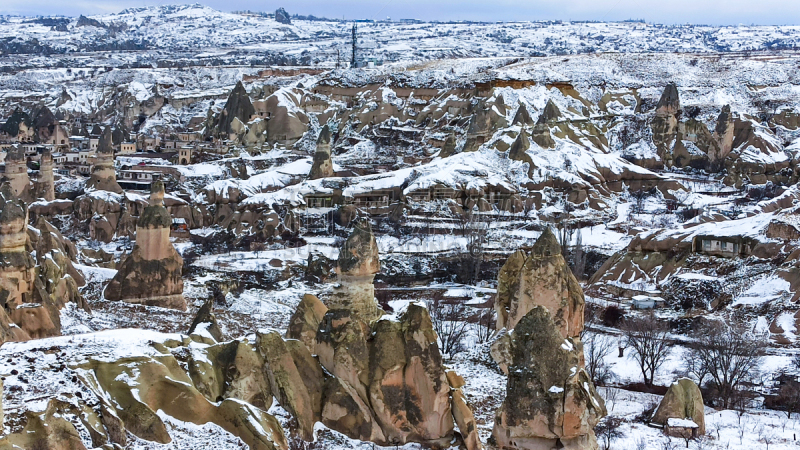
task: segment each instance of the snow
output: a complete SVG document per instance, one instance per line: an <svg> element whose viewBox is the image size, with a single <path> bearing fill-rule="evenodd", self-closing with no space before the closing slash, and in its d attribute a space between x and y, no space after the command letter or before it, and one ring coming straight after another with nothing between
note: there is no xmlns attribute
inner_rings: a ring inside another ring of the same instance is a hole
<svg viewBox="0 0 800 450"><path fill-rule="evenodd" d="M755 282L736 299L732 306L743 305L752 306L756 306L772 300L780 298L790 291L790 283L776 275L764 275L755 280Z"/></svg>

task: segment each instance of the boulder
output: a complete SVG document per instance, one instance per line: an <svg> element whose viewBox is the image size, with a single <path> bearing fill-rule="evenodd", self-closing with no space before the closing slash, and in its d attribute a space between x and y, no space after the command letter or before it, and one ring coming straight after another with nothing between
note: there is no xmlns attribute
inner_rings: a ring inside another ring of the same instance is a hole
<svg viewBox="0 0 800 450"><path fill-rule="evenodd" d="M658 424L666 425L669 419L688 419L694 422L698 427L697 433L701 436L705 434L704 405L701 391L695 382L686 378L681 378L671 384L659 405L651 421Z"/></svg>

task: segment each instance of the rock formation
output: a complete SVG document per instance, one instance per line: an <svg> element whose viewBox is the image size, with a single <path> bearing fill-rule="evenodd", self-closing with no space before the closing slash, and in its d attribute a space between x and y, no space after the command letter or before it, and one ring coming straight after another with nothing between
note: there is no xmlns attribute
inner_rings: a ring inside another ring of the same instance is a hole
<svg viewBox="0 0 800 450"><path fill-rule="evenodd" d="M104 291L105 298L114 301L123 301L183 310L187 309L183 295L182 271L183 261L169 240L171 222L171 218L163 204L164 184L157 180L151 187L150 203L140 215L136 228L136 243L131 253L120 265L119 270Z"/></svg>
<svg viewBox="0 0 800 450"><path fill-rule="evenodd" d="M172 441L170 421L181 421L192 427L214 424L239 439L249 448L255 450L288 450L285 434L276 418L265 412L272 404L272 391L263 371L264 361L256 350L246 342L235 341L205 345L179 335L168 335L141 330L136 332L112 331L93 336L89 339L78 338L78 343L59 341L60 356L49 367L45 361L37 361L37 367L45 367L57 386L68 384L77 390L65 400L53 390L38 391L35 403L27 392L17 392L23 410L25 427L0 440L0 449L79 450L89 448L118 449L128 447L130 435L147 443L168 444ZM13 354L30 371L33 363L23 357L28 350L20 349ZM50 343L45 347L32 344L29 351L40 352L54 344ZM111 352L98 351L95 340L100 340ZM148 338L140 338L139 333L146 333Z"/></svg>
<svg viewBox="0 0 800 450"><path fill-rule="evenodd" d="M5 171L1 180L6 180L9 184L15 197L25 200L30 200L30 179L28 175L28 171L24 149L18 145L8 148L5 160Z"/></svg>
<svg viewBox="0 0 800 450"><path fill-rule="evenodd" d="M734 134L734 117L731 111L730 105L725 105L722 109L718 117L713 136L717 144L717 153L710 153L709 155L712 161L719 161L727 157L733 148Z"/></svg>
<svg viewBox="0 0 800 450"><path fill-rule="evenodd" d="M593 428L606 413L604 404L584 369L583 346L580 340L580 333L583 328L583 293L561 254L560 246L552 232L547 228L527 256L521 250L514 253L500 270L496 308L498 313L497 328L503 329L492 348L492 355L508 375L506 399L496 413L493 434L499 448L540 450L555 448L576 449L597 449Z"/></svg>
<svg viewBox="0 0 800 450"><path fill-rule="evenodd" d="M286 10L282 7L281 7L276 10L275 15L275 20L279 23L288 25L291 24L291 20L289 15Z"/></svg>
<svg viewBox="0 0 800 450"><path fill-rule="evenodd" d="M584 311L584 296L580 286L562 255L559 243L551 230L547 227L527 255L520 249L510 256L498 274L498 290L495 308L497 315L496 329L514 329L518 321L535 306L544 306L551 314L563 337L578 336L583 329Z"/></svg>
<svg viewBox="0 0 800 450"><path fill-rule="evenodd" d="M241 81L239 81L231 92L224 107L217 118L215 126L219 137L230 138L230 134L237 134L243 130L245 125L256 112L252 104L249 96Z"/></svg>
<svg viewBox="0 0 800 450"><path fill-rule="evenodd" d="M688 419L694 422L698 427L697 433L701 436L705 434L704 408L702 394L699 388L695 382L686 378L682 378L672 383L662 400L652 419L652 422L661 425L666 425L669 419Z"/></svg>
<svg viewBox="0 0 800 450"><path fill-rule="evenodd" d="M372 280L380 268L376 243L368 220L358 220L352 233L340 251L337 270L340 284L325 307L315 296L305 295L291 321L284 341L275 333L259 335L257 345L269 368L271 384L279 403L297 418L303 439L313 438L313 425L317 421L352 438L384 445L401 445L408 442L417 442L437 447L450 445L457 424L468 450L482 449L472 413L461 390L464 381L455 374L446 374L429 314L423 306L413 304L397 316L383 316L374 298Z"/></svg>
<svg viewBox="0 0 800 450"><path fill-rule="evenodd" d="M40 161L39 177L36 183L36 194L38 198L42 198L47 201L51 201L55 200L54 180L54 164L52 154L50 150L46 148L41 156Z"/></svg>
<svg viewBox="0 0 800 450"><path fill-rule="evenodd" d="M330 177L334 175L333 166L331 158L331 135L329 127L326 124L322 129L318 138L312 166L309 176L311 180Z"/></svg>
<svg viewBox="0 0 800 450"><path fill-rule="evenodd" d="M539 118L534 126L531 136L532 139L535 143L544 148L552 148L555 146L555 142L550 131L550 126L554 125L561 116L561 112L552 100L549 100Z"/></svg>
<svg viewBox="0 0 800 450"><path fill-rule="evenodd" d="M380 263L377 244L368 219L363 219L353 222L353 231L344 244L339 253L337 271L338 283L328 303L328 308L332 310L347 310L351 314L367 321L378 318L381 314L374 296L374 288L373 281L374 277L380 270Z"/></svg>
<svg viewBox="0 0 800 450"><path fill-rule="evenodd" d="M498 113L498 109L506 110L504 106L496 108L498 102L502 105L502 97L500 97L494 106L483 101L476 105L474 113L470 118L466 140L463 151L468 152L476 151L486 142L490 139L494 130L507 126L507 122L504 116Z"/></svg>
<svg viewBox="0 0 800 450"><path fill-rule="evenodd" d="M99 140L91 176L86 183L86 187L115 193L119 194L123 192L116 179L116 171L114 167L114 153L112 141L112 133L110 127L105 127Z"/></svg>
<svg viewBox="0 0 800 450"><path fill-rule="evenodd" d="M528 135L523 128L520 133L512 144L509 150L508 156L510 159L524 162L528 164L528 173L530 174L536 168L531 157L527 154L527 150L530 148L530 144Z"/></svg>
<svg viewBox="0 0 800 450"><path fill-rule="evenodd" d="M64 239L53 226L41 219L37 223L38 228L29 229L27 225L27 208L24 202L15 198L9 183L4 183L0 189L0 305L2 309L0 316L0 329L3 341L18 341L60 335L60 310L69 300L84 305L77 286L84 284L83 278L72 265L69 256L75 256L74 246L69 249ZM36 250L36 260L30 255ZM35 236L35 243L30 239Z"/></svg>
<svg viewBox="0 0 800 450"><path fill-rule="evenodd" d="M442 148L439 154L440 157L445 158L453 155L456 151L456 147L457 143L455 134L451 133L446 139Z"/></svg>
<svg viewBox="0 0 800 450"><path fill-rule="evenodd" d="M535 306L519 322L509 338L508 349L510 358L506 399L496 413L493 434L499 448L539 450L558 448L574 450L595 450L597 446L593 428L606 413L604 404L583 367L583 347L578 336L563 338L560 327L554 320L548 309L542 306Z"/></svg>
<svg viewBox="0 0 800 450"><path fill-rule="evenodd" d="M674 83L669 83L665 88L659 101L656 108L656 114L651 123L651 127L653 134L653 141L656 146L658 154L664 163L668 165L672 165L671 145L674 144L677 138L678 126L678 114L680 110L680 104L679 95L677 87Z"/></svg>
<svg viewBox="0 0 800 450"><path fill-rule="evenodd" d="M525 105L521 103L511 123L516 126L521 126L521 127L534 125L534 122L529 113Z"/></svg>
<svg viewBox="0 0 800 450"><path fill-rule="evenodd" d="M220 329L215 316L213 313L213 306L214 300L212 296L203 303L203 304L199 309L188 331L189 335L209 336L214 342L219 342L223 341L223 335Z"/></svg>

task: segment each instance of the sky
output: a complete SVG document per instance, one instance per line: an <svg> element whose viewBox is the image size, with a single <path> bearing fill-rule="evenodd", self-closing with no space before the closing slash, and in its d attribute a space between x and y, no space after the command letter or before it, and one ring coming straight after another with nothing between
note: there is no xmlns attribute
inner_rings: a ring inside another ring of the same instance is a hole
<svg viewBox="0 0 800 450"><path fill-rule="evenodd" d="M312 15L320 17L384 20L388 17L395 19L505 21L567 20L585 20L612 21L632 19L643 19L650 23L679 24L685 23L721 25L753 24L770 25L800 25L800 2L796 0L539 0L485 0L481 1L431 0L348 0L344 1L296 0L289 1L225 0L205 0L200 3L222 11L247 10L271 12L282 6L291 14ZM114 13L126 8L181 3L180 1L123 0L1 0L0 15L85 15Z"/></svg>

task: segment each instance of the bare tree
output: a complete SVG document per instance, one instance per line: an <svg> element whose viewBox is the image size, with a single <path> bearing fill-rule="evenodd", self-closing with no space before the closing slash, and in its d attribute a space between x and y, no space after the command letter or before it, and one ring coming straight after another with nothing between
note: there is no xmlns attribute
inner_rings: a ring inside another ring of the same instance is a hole
<svg viewBox="0 0 800 450"><path fill-rule="evenodd" d="M622 417L610 416L606 416L594 429L596 435L602 446L603 450L611 450L611 442L623 436L622 432L619 428L623 421Z"/></svg>
<svg viewBox="0 0 800 450"><path fill-rule="evenodd" d="M774 433L772 429L767 427L762 423L755 431L759 438L759 442L763 442L766 446L766 450L769 450L769 445L775 442L776 438Z"/></svg>
<svg viewBox="0 0 800 450"><path fill-rule="evenodd" d="M702 368L702 372L706 373L709 379L708 386L712 396L716 398L722 408L729 409L740 399L747 396L741 390L744 384L756 378L758 373L758 368L766 344L762 338L755 335L743 326L737 325L729 325L718 321L701 329L697 339L692 346L691 358Z"/></svg>
<svg viewBox="0 0 800 450"><path fill-rule="evenodd" d="M623 324L626 346L630 348L629 357L633 358L639 365L646 386L652 386L655 374L664 363L669 355L671 350L668 338L668 327L651 314L640 318L630 318Z"/></svg>
<svg viewBox="0 0 800 450"><path fill-rule="evenodd" d="M586 332L582 337L584 346L585 364L586 370L595 386L600 386L604 385L610 381L613 374L608 363L604 360L616 347L614 339L609 336L593 332Z"/></svg>
<svg viewBox="0 0 800 450"><path fill-rule="evenodd" d="M617 400L619 396L619 389L608 387L604 388L604 395L603 397L606 403L606 405L611 404L610 411L613 412L615 405L616 407Z"/></svg>
<svg viewBox="0 0 800 450"><path fill-rule="evenodd" d="M476 314L474 323L472 324L478 343L481 344L488 342L495 330L495 311L492 307L482 309Z"/></svg>
<svg viewBox="0 0 800 450"><path fill-rule="evenodd" d="M736 431L739 438L740 444L741 445L743 440L743 436L747 434L748 422L749 421L745 418L740 416L737 426Z"/></svg>
<svg viewBox="0 0 800 450"><path fill-rule="evenodd" d="M578 280L583 280L586 267L586 255L583 249L582 238L582 233L580 227L576 232L576 243L573 249L573 273Z"/></svg>
<svg viewBox="0 0 800 450"><path fill-rule="evenodd" d="M459 353L464 350L464 340L469 330L469 314L467 306L461 302L447 302L442 299L442 295L440 294L435 296L427 302L427 307L430 313L432 323L434 330L437 334L440 342L440 349L442 353L452 356Z"/></svg>

